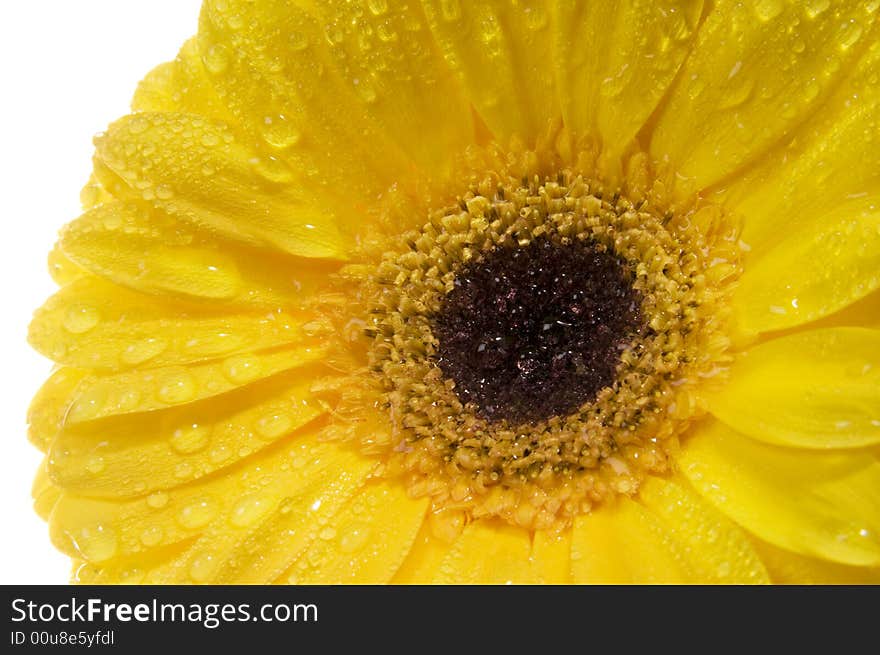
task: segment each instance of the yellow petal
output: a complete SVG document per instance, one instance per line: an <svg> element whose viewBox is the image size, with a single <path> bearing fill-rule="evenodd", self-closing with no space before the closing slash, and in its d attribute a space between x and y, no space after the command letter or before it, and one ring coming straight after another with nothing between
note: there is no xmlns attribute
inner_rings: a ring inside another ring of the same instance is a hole
<svg viewBox="0 0 880 655"><path fill-rule="evenodd" d="M742 526L774 545L806 555L853 565L880 566L880 464L872 453L861 451L822 453L767 445L738 434L718 421L710 421L696 428L687 439L679 456L681 471L708 500Z"/></svg>
<svg viewBox="0 0 880 655"><path fill-rule="evenodd" d="M659 519L643 506L624 497L616 506L602 508L576 518L572 532L571 570L573 582L580 584L659 584L688 582L691 574L683 553Z"/></svg>
<svg viewBox="0 0 880 655"><path fill-rule="evenodd" d="M350 101L366 105L370 116L393 141L422 168L435 178L449 171L454 156L474 141L474 130L470 106L458 82L437 50L423 14L420 10L402 5L365 1L324 0L313 3L301 3L312 7L324 28L324 33L307 34L308 38L316 40L329 38L331 60L356 97ZM436 125L438 129L425 129Z"/></svg>
<svg viewBox="0 0 880 655"><path fill-rule="evenodd" d="M665 0L661 2L646 0L625 0L617 2L557 2L554 22L554 62L562 112L566 125L577 135L599 135L604 149L613 156L619 155L645 123L670 84L691 46L703 8L703 0Z"/></svg>
<svg viewBox="0 0 880 655"><path fill-rule="evenodd" d="M320 359L326 354L326 348L298 345L275 351L235 355L221 360L189 366L170 366L152 369L142 369L86 378L80 384L66 419L69 425L108 417L156 410L188 404L219 395Z"/></svg>
<svg viewBox="0 0 880 655"><path fill-rule="evenodd" d="M532 538L532 547L530 559L533 581L537 584L565 584L570 582L572 531L569 529L559 533L544 531L536 531Z"/></svg>
<svg viewBox="0 0 880 655"><path fill-rule="evenodd" d="M769 570L773 582L777 584L802 585L832 584L840 585L880 584L880 569L844 565L814 558L806 557L781 549L759 540L755 540L755 547Z"/></svg>
<svg viewBox="0 0 880 655"><path fill-rule="evenodd" d="M197 234L161 212L150 212L132 205L113 202L99 206L64 227L59 244L64 253L80 266L115 283L146 293L224 304L274 307L280 304L299 304L303 293L307 294L319 284L318 277L333 270L332 265L312 263L308 260L287 257L264 250L256 250Z"/></svg>
<svg viewBox="0 0 880 655"><path fill-rule="evenodd" d="M47 520L53 508L60 498L62 493L61 489L53 483L48 473L48 462L45 458L41 463L37 471L32 487L32 496L34 503L34 510L43 520Z"/></svg>
<svg viewBox="0 0 880 655"><path fill-rule="evenodd" d="M88 275L87 271L74 263L61 251L60 247L57 243L50 252L48 258L48 269L53 280L60 286L64 286L80 278Z"/></svg>
<svg viewBox="0 0 880 655"><path fill-rule="evenodd" d="M392 579L392 584L431 584L443 561L449 553L453 545L463 530L466 520L465 512L448 509L429 513L422 525L406 557Z"/></svg>
<svg viewBox="0 0 880 655"><path fill-rule="evenodd" d="M880 287L880 196L863 199L827 213L821 220L793 232L763 255L749 259L731 301L738 330L748 335L793 327L831 314L862 298Z"/></svg>
<svg viewBox="0 0 880 655"><path fill-rule="evenodd" d="M469 524L461 534L435 574L434 583L441 584L535 584L541 582L531 558L531 544L529 534L526 530L490 519L482 519Z"/></svg>
<svg viewBox="0 0 880 655"><path fill-rule="evenodd" d="M663 522L673 539L677 541L686 555L693 574L693 581L702 583L751 584L769 582L768 574L757 553L742 530L686 485L659 478L649 478L639 490L639 500Z"/></svg>
<svg viewBox="0 0 880 655"><path fill-rule="evenodd" d="M167 546L159 547L127 557L118 557L100 562L90 562L77 557L72 558L73 569L71 577L71 582L79 584L108 585L127 585L144 584L147 576L150 572L172 560L175 556L186 549L191 541L182 541Z"/></svg>
<svg viewBox="0 0 880 655"><path fill-rule="evenodd" d="M197 39L193 38L187 41L181 48L175 60L161 64L152 70L139 84L132 101L132 110L139 112L181 112L201 115L222 120L229 120L230 114L215 91L198 49Z"/></svg>
<svg viewBox="0 0 880 655"><path fill-rule="evenodd" d="M281 490L283 497L273 510L260 515L251 523L242 521L242 509L248 510L258 497L245 498L233 511L231 522L218 521L181 557L155 574L156 581L179 579L188 574L194 581L229 584L266 584L276 581L291 583L290 567L320 536L320 531L352 501L363 487L365 478L376 462L353 451L333 446L332 450L316 451L311 455L316 461L304 468L298 457L293 460L301 469L295 484Z"/></svg>
<svg viewBox="0 0 880 655"><path fill-rule="evenodd" d="M88 372L78 369L64 367L56 370L52 374L40 388L32 400L27 414L28 430L28 439L41 451L46 452L60 432L77 387Z"/></svg>
<svg viewBox="0 0 880 655"><path fill-rule="evenodd" d="M295 171L272 155L256 151L245 138L223 123L197 116L177 113L141 113L124 117L110 126L106 133L96 138L96 156L100 163L125 182L124 189L114 188L114 193L125 193L124 199L144 200L166 213L230 238L252 244L272 245L292 254L307 257L346 259L348 242L342 237L333 218L306 189L302 180L294 183Z"/></svg>
<svg viewBox="0 0 880 655"><path fill-rule="evenodd" d="M450 67L459 75L473 105L497 139L503 141L514 135L530 141L543 132L548 124L559 116L553 71L550 67L552 60L552 41L550 11L547 0L530 0L514 4L500 0L481 2L448 2L444 0L423 0L424 9L435 37Z"/></svg>
<svg viewBox="0 0 880 655"><path fill-rule="evenodd" d="M653 132L650 151L658 159L668 159L688 189L700 189L716 182L757 157L787 135L824 102L840 78L840 70L848 66L867 44L875 16L861 0L844 0L832 6L824 3L824 11L816 11L811 4L778 0L745 3L738 0L718 0L701 28L694 49L684 64L679 78Z"/></svg>
<svg viewBox="0 0 880 655"><path fill-rule="evenodd" d="M281 579L284 582L299 584L379 584L388 582L400 566L409 551L424 520L428 505L428 498L413 499L408 496L404 487L397 482L383 482L370 483L324 526L311 526L317 537Z"/></svg>
<svg viewBox="0 0 880 655"><path fill-rule="evenodd" d="M309 391L315 371L297 369L290 374L259 384L249 386L223 397L165 412L129 415L109 421L92 422L67 428L56 437L50 452L50 471L53 481L68 490L94 497L127 497L170 488L205 476L228 467L301 429L325 411Z"/></svg>
<svg viewBox="0 0 880 655"><path fill-rule="evenodd" d="M344 231L362 228L364 202L372 202L414 165L374 119L369 90L365 98L358 93L360 78L338 67L331 50L337 38L346 35L343 27L321 19L303 2L280 0L254 3L243 0L208 0L202 7L198 38L199 49L212 83L238 125L270 155L306 177L297 184L309 185L310 195L321 200L323 212L310 223L334 210ZM388 70L385 80L395 79L395 71ZM360 31L355 38L368 38ZM415 83L410 93L418 93Z"/></svg>
<svg viewBox="0 0 880 655"><path fill-rule="evenodd" d="M289 507L306 516L307 521L315 521L323 515L316 511L309 517L310 506L317 510L325 499L329 508L335 493L345 499L361 484L372 463L359 455L332 444L320 443L316 435L308 435L262 456L245 460L222 476L213 476L191 484L133 499L117 500L88 499L65 491L50 515L50 533L56 546L72 556L94 563L110 562L117 559L138 556L146 560L156 550L187 541L186 548L154 571L155 581L186 582L197 557L205 554L205 544L211 545L217 567L227 566L227 556L264 522Z"/></svg>
<svg viewBox="0 0 880 655"><path fill-rule="evenodd" d="M880 331L861 328L834 328L796 333L761 344L743 353L730 369L730 382L708 398L710 411L736 430L753 438L775 444L809 448L856 448L880 443Z"/></svg>
<svg viewBox="0 0 880 655"><path fill-rule="evenodd" d="M159 302L150 297L131 292L93 277L85 277L61 289L36 312L29 329L29 341L36 350L62 364L100 369L151 367L191 363L253 350L260 350L297 342L305 338L302 326L306 318L277 313L265 314L221 314L208 312L184 303Z"/></svg>
<svg viewBox="0 0 880 655"><path fill-rule="evenodd" d="M742 238L751 248L751 256L765 256L772 247L803 228L817 232L826 221L826 215L832 213L840 220L864 210L867 198L872 197L877 203L880 162L880 131L876 122L880 109L880 90L877 85L877 72L880 65L880 42L875 37L871 46L852 69L845 72L845 78L828 102L791 136L786 143L770 152L743 174L719 191L728 207L742 215L744 222Z"/></svg>

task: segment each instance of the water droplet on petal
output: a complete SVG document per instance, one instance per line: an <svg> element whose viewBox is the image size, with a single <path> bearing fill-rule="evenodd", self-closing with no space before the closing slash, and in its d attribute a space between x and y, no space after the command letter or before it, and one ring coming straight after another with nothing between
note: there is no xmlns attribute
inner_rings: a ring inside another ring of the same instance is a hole
<svg viewBox="0 0 880 655"><path fill-rule="evenodd" d="M285 413L272 413L261 417L256 423L255 428L257 433L264 438L270 439L278 437L288 432L292 425L292 421L289 415Z"/></svg>
<svg viewBox="0 0 880 655"><path fill-rule="evenodd" d="M211 433L211 428L207 426L202 426L194 424L184 426L175 430L170 439L170 445L176 451L183 454L189 454L197 452L203 449L208 443Z"/></svg>
<svg viewBox="0 0 880 655"><path fill-rule="evenodd" d="M163 533L162 529L157 526L153 526L148 528L147 528L141 533L140 540L146 546L150 547L158 545L162 541Z"/></svg>
<svg viewBox="0 0 880 655"><path fill-rule="evenodd" d="M166 350L167 344L164 340L151 337L130 344L125 347L120 356L123 363L132 366L138 365L150 360L157 356Z"/></svg>
<svg viewBox="0 0 880 655"><path fill-rule="evenodd" d="M86 470L90 473L95 474L102 472L105 468L105 461L103 457L99 456L92 456L86 461L85 466Z"/></svg>
<svg viewBox="0 0 880 655"><path fill-rule="evenodd" d="M207 498L201 498L183 507L178 514L177 519L181 526L188 529L197 529L205 526L217 515L217 509L211 499Z"/></svg>
<svg viewBox="0 0 880 655"><path fill-rule="evenodd" d="M220 445L210 450L209 455L209 459L214 464L220 464L228 460L231 456L231 452L226 445Z"/></svg>
<svg viewBox="0 0 880 655"><path fill-rule="evenodd" d="M830 4L830 0L807 0L805 3L805 11L809 19L814 19L829 8Z"/></svg>
<svg viewBox="0 0 880 655"><path fill-rule="evenodd" d="M77 551L81 554L82 558L90 562L102 562L114 556L117 550L118 542L115 531L111 528L99 524L93 527L83 528L75 535L70 535Z"/></svg>
<svg viewBox="0 0 880 655"><path fill-rule="evenodd" d="M209 47L205 53L203 58L203 62L207 70L211 73L219 75L225 71L229 64L229 56L226 47L220 44L216 44Z"/></svg>
<svg viewBox="0 0 880 655"><path fill-rule="evenodd" d="M261 367L258 358L252 355L241 355L224 360L222 368L223 374L232 382L238 384L244 384L252 381L258 378L261 374Z"/></svg>
<svg viewBox="0 0 880 655"><path fill-rule="evenodd" d="M99 321L100 315L96 308L85 305L77 304L68 308L64 315L63 322L64 328L69 332L76 334L84 333L95 327Z"/></svg>
<svg viewBox="0 0 880 655"><path fill-rule="evenodd" d="M262 517L270 508L270 502L265 498L253 495L244 498L237 504L233 510L230 520L231 524L237 527L244 527L252 524Z"/></svg>
<svg viewBox="0 0 880 655"><path fill-rule="evenodd" d="M350 553L354 552L360 549L365 545L369 538L371 530L369 526L361 524L357 524L346 531L340 539L340 548L343 552Z"/></svg>
<svg viewBox="0 0 880 655"><path fill-rule="evenodd" d="M210 552L200 553L200 554L193 558L189 571L190 578L195 582L200 583L206 582L216 570L218 563L214 555Z"/></svg>
<svg viewBox="0 0 880 655"><path fill-rule="evenodd" d="M197 386L194 377L187 371L180 371L178 373L168 376L160 386L158 392L158 399L164 403L175 404L184 403L192 400L196 393Z"/></svg>
<svg viewBox="0 0 880 655"><path fill-rule="evenodd" d="M776 17L783 11L784 7L782 0L754 0L754 11L759 19L766 22Z"/></svg>
<svg viewBox="0 0 880 655"><path fill-rule="evenodd" d="M296 145L299 141L301 137L301 133L291 121L282 114L278 114L271 116L267 116L263 118L262 132L264 140L273 147L280 149L284 149Z"/></svg>
<svg viewBox="0 0 880 655"><path fill-rule="evenodd" d="M146 502L148 506L155 509L159 509L163 507L167 504L169 498L167 493L163 492L156 492L151 494L146 498Z"/></svg>

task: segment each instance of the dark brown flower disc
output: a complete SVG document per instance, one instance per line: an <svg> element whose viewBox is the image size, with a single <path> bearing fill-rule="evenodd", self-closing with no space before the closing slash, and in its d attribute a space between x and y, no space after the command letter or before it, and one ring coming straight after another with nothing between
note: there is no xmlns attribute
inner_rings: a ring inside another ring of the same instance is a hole
<svg viewBox="0 0 880 655"><path fill-rule="evenodd" d="M512 424L529 423L567 414L595 398L600 389L613 384L621 353L641 326L641 294L631 286L632 275L620 258L585 239L564 244L544 235L524 247L501 246L462 266L456 274L453 289L446 295L440 311L433 318L433 332L439 343L436 361L445 376L454 381L456 393L462 402L474 404L478 415L490 421L507 420Z"/></svg>

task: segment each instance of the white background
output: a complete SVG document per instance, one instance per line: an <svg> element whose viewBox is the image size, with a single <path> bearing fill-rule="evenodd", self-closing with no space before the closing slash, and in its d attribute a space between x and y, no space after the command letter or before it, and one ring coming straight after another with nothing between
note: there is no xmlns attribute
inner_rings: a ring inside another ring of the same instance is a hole
<svg viewBox="0 0 880 655"><path fill-rule="evenodd" d="M30 495L31 480L42 456L26 439L25 415L30 398L50 371L50 363L30 349L26 342L27 325L33 311L55 288L47 272L46 257L61 225L79 214L79 191L90 173L91 137L128 110L128 103L139 79L156 64L173 58L182 42L196 32L199 0L0 0L0 221L0 299L0 483L2 518L0 525L0 584L27 583L66 583L69 579L69 561L50 545L46 525L33 513Z"/></svg>

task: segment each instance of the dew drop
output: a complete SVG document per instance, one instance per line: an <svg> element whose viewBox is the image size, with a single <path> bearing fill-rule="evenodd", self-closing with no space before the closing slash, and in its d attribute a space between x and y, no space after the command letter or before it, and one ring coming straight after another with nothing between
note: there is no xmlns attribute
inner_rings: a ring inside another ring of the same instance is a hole
<svg viewBox="0 0 880 655"><path fill-rule="evenodd" d="M853 21L854 22L845 23L841 29L839 45L842 50L847 50L857 43L861 37L863 32L862 26Z"/></svg>
<svg viewBox="0 0 880 655"><path fill-rule="evenodd" d="M205 448L208 443L211 433L211 427L194 424L184 426L175 430L170 439L170 444L173 449L179 453L184 454L191 454L199 451Z"/></svg>
<svg viewBox="0 0 880 655"><path fill-rule="evenodd" d="M214 464L220 464L228 460L231 456L231 452L226 445L220 445L210 450L209 455L209 459Z"/></svg>
<svg viewBox="0 0 880 655"><path fill-rule="evenodd" d="M230 518L230 522L233 526L240 527L245 527L254 523L262 517L270 509L270 504L266 498L254 495L243 498L235 507Z"/></svg>
<svg viewBox="0 0 880 655"><path fill-rule="evenodd" d="M288 432L292 425L292 421L289 415L285 413L272 413L261 417L256 423L255 428L257 433L264 438L270 439L278 437Z"/></svg>
<svg viewBox="0 0 880 655"><path fill-rule="evenodd" d="M156 546L162 541L163 533L162 529L157 526L153 526L146 529L141 533L140 539L143 544L148 547Z"/></svg>
<svg viewBox="0 0 880 655"><path fill-rule="evenodd" d="M217 568L217 562L215 557L211 552L200 553L200 554L193 558L190 566L189 573L190 578L195 582L200 583L206 582L211 576Z"/></svg>
<svg viewBox="0 0 880 655"><path fill-rule="evenodd" d="M782 0L754 0L754 10L758 18L763 21L769 21L776 17L782 12L784 8Z"/></svg>
<svg viewBox="0 0 880 655"><path fill-rule="evenodd" d="M174 474L177 479L184 480L192 476L193 474L193 469L191 464L187 462L182 462L175 467Z"/></svg>
<svg viewBox="0 0 880 655"><path fill-rule="evenodd" d="M178 514L177 519L179 524L183 527L189 529L198 529L208 524L217 515L217 509L211 499L207 498L202 498L183 507Z"/></svg>
<svg viewBox="0 0 880 655"><path fill-rule="evenodd" d="M224 73L229 64L229 56L226 47L220 44L216 44L209 47L205 53L203 58L203 62L207 70L211 73L218 75Z"/></svg>
<svg viewBox="0 0 880 655"><path fill-rule="evenodd" d="M114 556L117 550L118 542L115 531L111 528L99 524L93 527L81 529L72 539L76 550L81 554L82 558L90 562L102 562Z"/></svg>
<svg viewBox="0 0 880 655"><path fill-rule="evenodd" d="M261 366L258 358L252 355L242 355L240 356L232 357L224 361L222 367L223 374L232 382L236 384L245 384L259 378L261 374Z"/></svg>
<svg viewBox="0 0 880 655"><path fill-rule="evenodd" d="M99 321L100 315L97 309L93 307L85 305L77 304L68 308L64 315L63 324L64 328L69 332L75 334L85 333L95 327Z"/></svg>
<svg viewBox="0 0 880 655"><path fill-rule="evenodd" d="M86 470L90 473L95 474L101 473L105 468L106 466L104 458L100 456L92 456L86 461L85 466Z"/></svg>
<svg viewBox="0 0 880 655"><path fill-rule="evenodd" d="M196 393L197 385L195 380L192 375L187 371L181 371L175 375L171 376L165 380L158 390L158 399L164 403L171 404L185 403L193 399Z"/></svg>
<svg viewBox="0 0 880 655"><path fill-rule="evenodd" d="M216 134L212 133L204 133L201 138L201 143L206 147L213 147L219 145L221 141L220 137Z"/></svg>
<svg viewBox="0 0 880 655"><path fill-rule="evenodd" d="M123 363L132 366L141 364L154 358L166 350L167 344L164 340L152 337L131 343L126 346L120 356Z"/></svg>
<svg viewBox="0 0 880 655"><path fill-rule="evenodd" d="M146 498L146 502L148 506L154 509L159 509L167 505L168 501L168 494L160 491L151 494Z"/></svg>
<svg viewBox="0 0 880 655"><path fill-rule="evenodd" d="M808 0L805 4L805 12L809 19L814 19L828 9L830 5L830 0Z"/></svg>
<svg viewBox="0 0 880 655"><path fill-rule="evenodd" d="M138 135L143 133L149 128L150 124L148 120L141 116L136 116L130 120L127 126L128 132L133 135Z"/></svg>
<svg viewBox="0 0 880 655"><path fill-rule="evenodd" d="M293 180L293 174L289 167L276 157L270 155L263 157L254 157L250 162L255 173L267 181L272 183L283 184Z"/></svg>
<svg viewBox="0 0 880 655"><path fill-rule="evenodd" d="M115 407L115 411L118 413L126 413L136 409L141 398L141 394L139 390L134 388L120 390L116 398Z"/></svg>
<svg viewBox="0 0 880 655"><path fill-rule="evenodd" d="M107 393L105 388L99 386L88 390L78 397L71 408L69 418L74 421L82 421L94 419L100 415L104 409L107 401Z"/></svg>
<svg viewBox="0 0 880 655"><path fill-rule="evenodd" d="M368 541L370 534L370 527L362 524L354 525L344 533L339 540L340 548L343 552L352 553L362 548Z"/></svg>
<svg viewBox="0 0 880 655"><path fill-rule="evenodd" d="M284 149L296 145L300 140L301 136L300 132L293 123L282 114L275 114L277 115L263 117L262 134L265 141L270 145L279 149Z"/></svg>

